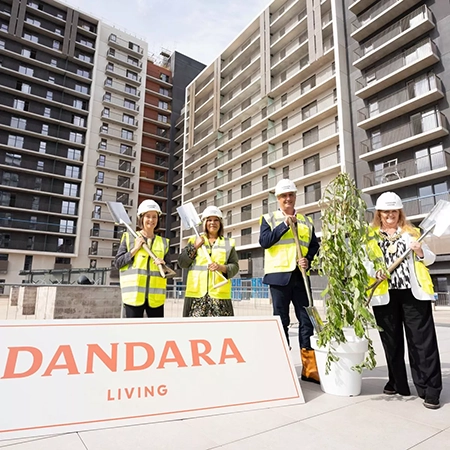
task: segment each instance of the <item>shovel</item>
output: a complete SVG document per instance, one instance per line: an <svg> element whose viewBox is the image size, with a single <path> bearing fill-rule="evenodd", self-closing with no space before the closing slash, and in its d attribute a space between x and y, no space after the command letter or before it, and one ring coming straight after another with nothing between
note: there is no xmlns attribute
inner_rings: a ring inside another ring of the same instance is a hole
<svg viewBox="0 0 450 450"><path fill-rule="evenodd" d="M323 330L323 322L317 309L314 305L312 295L311 293L307 276L305 269L299 266L303 279L308 299L310 306L305 307L310 320L317 334ZM296 227L291 218L288 218L289 226L294 236L294 240L296 245L297 256L297 260L301 257L303 257L298 236L297 232Z"/></svg>
<svg viewBox="0 0 450 450"><path fill-rule="evenodd" d="M450 232L450 202L443 200L439 200L426 217L422 221L418 226L424 231L416 242L421 242L424 238L432 232L434 236L439 237ZM392 273L403 261L411 252L411 248L409 248L387 269L389 273ZM367 302L369 304L375 290L383 280L378 280L368 287L369 296Z"/></svg>
<svg viewBox="0 0 450 450"><path fill-rule="evenodd" d="M183 230L188 230L193 229L197 237L200 237L196 226L202 223L192 203L190 202L176 208L179 215L183 225ZM213 285L213 288L217 288L222 286L228 283L229 281L221 272L217 270L213 273L223 279L223 280L218 283ZM209 264L212 264L212 260L210 255L206 248L202 245L201 247L207 260Z"/></svg>
<svg viewBox="0 0 450 450"><path fill-rule="evenodd" d="M124 225L133 236L136 238L141 235L135 231L131 226L131 221L122 203L118 202L112 202L108 201L107 204L109 210L114 220L117 224ZM162 277L165 278L171 278L176 276L176 272L171 269L164 264L157 264L158 268ZM149 254L151 258L155 261L158 259L145 242L143 245L144 250Z"/></svg>

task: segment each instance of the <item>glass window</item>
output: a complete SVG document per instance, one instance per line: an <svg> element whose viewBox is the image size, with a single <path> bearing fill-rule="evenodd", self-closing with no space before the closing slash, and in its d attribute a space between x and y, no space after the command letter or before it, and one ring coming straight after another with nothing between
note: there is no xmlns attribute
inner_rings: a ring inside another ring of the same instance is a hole
<svg viewBox="0 0 450 450"><path fill-rule="evenodd" d="M64 185L63 194L67 196L73 197L77 197L78 195L78 185L73 183L64 183Z"/></svg>
<svg viewBox="0 0 450 450"><path fill-rule="evenodd" d="M23 148L24 138L25 137L13 135L9 135L8 138L8 146L10 146L18 148Z"/></svg>

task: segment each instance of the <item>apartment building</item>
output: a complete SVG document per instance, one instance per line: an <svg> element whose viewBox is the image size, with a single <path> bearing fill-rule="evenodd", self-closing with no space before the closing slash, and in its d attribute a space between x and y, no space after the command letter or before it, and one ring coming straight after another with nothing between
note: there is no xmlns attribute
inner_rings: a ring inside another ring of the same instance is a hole
<svg viewBox="0 0 450 450"><path fill-rule="evenodd" d="M0 0L0 103L2 112L0 120L0 282L20 283L33 277L33 282L73 282L84 269L90 269L92 280L101 272L101 282L117 282L117 271L109 272L124 229L115 223L107 207L107 201L121 202L134 223L139 200L152 197L166 208L168 176L171 160L169 151L172 120L170 108L173 90L184 92L186 86L201 69L187 77L180 76L180 87L172 85L173 71L177 60L196 66L197 62L178 53L169 56L161 67L150 59L146 42L68 6L51 0ZM177 101L176 118L182 107Z"/></svg>
<svg viewBox="0 0 450 450"><path fill-rule="evenodd" d="M450 83L450 44L446 37L450 15L450 2L409 0L347 1L346 17L351 99L352 123L355 153L357 162L357 181L363 192L370 196L369 203L374 204L377 196L384 191L394 191L403 199L405 212L410 220L418 225L439 199L449 200L450 172L448 87ZM450 284L450 237L438 239L431 238L426 240L437 255L437 261L430 268L436 291L450 304L448 293Z"/></svg>
<svg viewBox="0 0 450 450"><path fill-rule="evenodd" d="M406 0L364 0L339 2L331 0L275 0L188 86L185 113L182 202L192 201L199 212L209 205L219 206L224 211L226 235L235 238L240 259L240 274L244 285L263 275L263 252L258 243L260 216L277 207L274 188L279 179L290 178L298 185L297 210L313 219L317 232L320 237L320 214L318 202L327 183L341 171L350 172L366 194L369 207L373 205L378 193L393 189L405 199L405 208L410 219L418 223L438 198L448 198L448 148L447 103L445 91L445 39L444 24L449 18L449 3ZM450 251L446 249L435 266L440 275L440 288L447 290L449 279L441 274L450 273L448 261ZM180 229L183 243L191 233ZM436 246L435 250L442 254L443 248Z"/></svg>

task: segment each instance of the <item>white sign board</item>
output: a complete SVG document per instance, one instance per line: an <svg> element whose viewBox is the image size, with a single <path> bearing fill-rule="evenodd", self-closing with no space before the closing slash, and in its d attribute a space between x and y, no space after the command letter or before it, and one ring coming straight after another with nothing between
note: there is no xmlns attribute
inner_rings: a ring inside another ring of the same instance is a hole
<svg viewBox="0 0 450 450"><path fill-rule="evenodd" d="M0 440L176 419L292 404L305 403L291 359L279 317L224 317L214 318L160 319L41 321L0 321Z"/></svg>

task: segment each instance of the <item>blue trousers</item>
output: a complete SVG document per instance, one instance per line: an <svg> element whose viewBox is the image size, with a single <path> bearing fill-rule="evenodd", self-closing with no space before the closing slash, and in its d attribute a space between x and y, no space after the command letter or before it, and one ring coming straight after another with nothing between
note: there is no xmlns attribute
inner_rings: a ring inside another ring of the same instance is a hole
<svg viewBox="0 0 450 450"><path fill-rule="evenodd" d="M311 349L310 338L314 332L313 326L306 311L305 306L309 306L308 298L300 271L296 269L293 273L287 286L270 285L270 290L272 298L273 308L274 315L280 316L288 344L289 344L289 337L288 328L290 323L289 310L291 300L294 307L295 313L299 323L299 340L300 348Z"/></svg>

